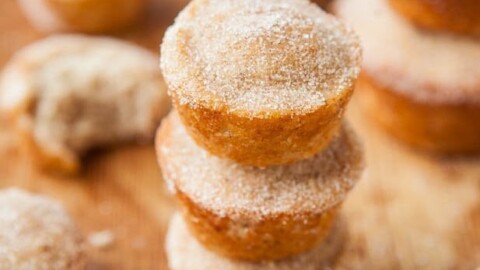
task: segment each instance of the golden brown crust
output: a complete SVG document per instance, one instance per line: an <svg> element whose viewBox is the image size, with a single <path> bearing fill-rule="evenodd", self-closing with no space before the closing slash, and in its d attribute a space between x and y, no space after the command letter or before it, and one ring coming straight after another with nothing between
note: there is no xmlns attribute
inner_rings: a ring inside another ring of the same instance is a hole
<svg viewBox="0 0 480 270"><path fill-rule="evenodd" d="M29 0L22 0L22 4L28 16L34 24L46 31L50 32L65 31L75 31L87 33L97 33L114 31L127 26L131 24L140 17L145 8L146 4L146 0L76 0L72 1L60 0L33 0L38 3L33 3Z"/></svg>
<svg viewBox="0 0 480 270"><path fill-rule="evenodd" d="M36 141L34 137L33 126L32 120L24 117L25 112L29 112L33 110L33 99L27 99L10 112L2 112L6 114L5 119L7 123L14 131L17 134L18 142L21 148L38 168L45 171L60 173L68 175L78 173L81 167L80 160L74 156L70 155L68 157L64 155L60 156L55 154L51 154L44 150L42 148Z"/></svg>
<svg viewBox="0 0 480 270"><path fill-rule="evenodd" d="M14 126L16 131L19 136L19 141L20 145L27 154L34 164L40 169L49 172L63 174L67 175L71 175L79 173L81 166L81 161L75 156L71 155L67 156L63 155L62 156L51 154L47 151L43 150L41 146L34 139L32 130L22 126L15 122L12 117L12 126Z"/></svg>
<svg viewBox="0 0 480 270"><path fill-rule="evenodd" d="M190 134L198 144L213 154L222 157L231 159L242 164L261 166L277 165L286 164L311 157L326 147L339 128L345 107L354 91L349 89L316 111L305 115L283 116L273 116L266 118L252 118L239 116L223 111L217 111L210 109L197 107L193 108L187 104L181 105L174 101L180 116Z"/></svg>
<svg viewBox="0 0 480 270"><path fill-rule="evenodd" d="M222 256L234 259L254 261L275 260L294 256L307 251L314 247L326 237L337 215L339 207L333 207L320 214L306 213L302 215L292 214L273 215L265 218L261 221L250 221L247 216L233 219L227 216L222 217L195 203L185 194L179 191L175 194L183 209L183 215L190 229L197 239L201 243L207 248Z"/></svg>
<svg viewBox="0 0 480 270"><path fill-rule="evenodd" d="M342 249L347 235L345 231L346 227L344 221L341 216L332 226L327 237L316 246L309 251L296 256L287 258L280 260L255 262L238 260L234 260L220 256L210 251L202 246L188 228L186 223L180 215L176 214L171 220L166 238L166 252L170 269L175 270L210 270L215 269L230 270L310 270L329 269L336 257Z"/></svg>
<svg viewBox="0 0 480 270"><path fill-rule="evenodd" d="M436 30L449 31L464 34L480 34L480 1L476 0L389 0L391 5L404 16L408 18L416 24L422 27Z"/></svg>
<svg viewBox="0 0 480 270"><path fill-rule="evenodd" d="M408 96L399 94L397 90L379 86L372 78L362 73L358 82L358 95L363 107L367 114L392 135L413 146L433 152L447 154L467 154L480 152L480 105L475 103L462 104L454 103L450 104L446 103L441 104L424 102L413 99Z"/></svg>

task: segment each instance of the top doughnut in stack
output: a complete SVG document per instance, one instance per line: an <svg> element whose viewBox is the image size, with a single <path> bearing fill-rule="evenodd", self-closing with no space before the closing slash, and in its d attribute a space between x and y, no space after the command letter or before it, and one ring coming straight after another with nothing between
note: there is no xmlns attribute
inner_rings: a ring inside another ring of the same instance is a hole
<svg viewBox="0 0 480 270"><path fill-rule="evenodd" d="M287 164L311 157L326 147L338 129L345 106L353 93L354 83L360 70L361 50L357 39L348 28L307 1L282 0L282 1L194 1L177 17L174 25L167 30L162 47L161 67L175 106L189 133L199 145L214 155L231 159L242 164L260 166Z"/></svg>

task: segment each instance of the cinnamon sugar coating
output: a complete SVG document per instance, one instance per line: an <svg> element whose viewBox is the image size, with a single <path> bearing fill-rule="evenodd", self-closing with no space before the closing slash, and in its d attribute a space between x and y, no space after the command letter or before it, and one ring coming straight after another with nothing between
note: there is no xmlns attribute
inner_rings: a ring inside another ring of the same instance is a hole
<svg viewBox="0 0 480 270"><path fill-rule="evenodd" d="M46 197L33 195L17 189L8 189L0 191L0 269L34 270L85 270L84 242L74 223L59 203Z"/></svg>
<svg viewBox="0 0 480 270"><path fill-rule="evenodd" d="M311 248L324 238L334 219L339 205L360 177L363 166L363 158L358 141L350 129L344 127L326 149L311 159L302 161L286 166L275 166L264 168L240 165L227 159L223 159L210 154L195 144L174 112L164 120L157 134L157 153L162 171L171 191L175 193L184 210L184 214L191 229L201 242L215 252L231 258L254 260L276 259L291 256L305 251Z"/></svg>
<svg viewBox="0 0 480 270"><path fill-rule="evenodd" d="M178 16L174 25L167 30L162 46L161 67L174 103L189 131L197 143L215 155L229 158L244 164L262 166L289 163L310 157L326 146L338 128L344 108L352 93L355 80L359 72L361 50L357 39L353 32L309 1L295 0L262 1L258 0L237 1L230 0L194 0Z"/></svg>

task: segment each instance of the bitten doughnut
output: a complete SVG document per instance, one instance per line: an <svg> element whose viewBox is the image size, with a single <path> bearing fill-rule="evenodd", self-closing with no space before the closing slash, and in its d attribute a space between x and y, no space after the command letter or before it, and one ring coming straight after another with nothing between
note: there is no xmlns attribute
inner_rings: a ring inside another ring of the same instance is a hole
<svg viewBox="0 0 480 270"><path fill-rule="evenodd" d="M167 30L161 49L161 67L175 106L190 134L200 146L215 155L231 159L242 164L260 166L285 164L311 157L328 145L329 141L338 130L345 106L350 99L360 67L361 51L359 43L352 31L309 1L297 0L262 1L254 0L193 0L178 16L174 25Z"/></svg>
<svg viewBox="0 0 480 270"><path fill-rule="evenodd" d="M366 112L385 129L394 136L418 148L437 153L455 154L478 153L480 149L480 43L474 39L446 34L425 32L416 28L394 11L385 0L339 0L334 6L335 12L353 26L363 41L365 55L362 73L358 88L358 96Z"/></svg>
<svg viewBox="0 0 480 270"><path fill-rule="evenodd" d="M156 138L157 155L166 181L171 191L175 194L183 209L183 213L190 228L199 241L209 249L223 256L236 259L253 260L272 260L295 255L308 250L320 242L327 234L342 202L349 191L360 177L363 167L363 157L357 138L349 128L342 128L325 150L310 159L287 165L262 168L237 164L230 160L213 156L198 146L187 133L175 111L163 121Z"/></svg>
<svg viewBox="0 0 480 270"><path fill-rule="evenodd" d="M57 202L43 196L33 195L17 189L8 189L0 191L0 269L31 270L84 270L86 263L84 241L77 228L62 206Z"/></svg>
<svg viewBox="0 0 480 270"><path fill-rule="evenodd" d="M18 0L27 17L35 27L43 31L50 32L59 32L72 31L90 33L111 32L128 26L135 22L142 14L146 7L147 0Z"/></svg>
<svg viewBox="0 0 480 270"><path fill-rule="evenodd" d="M449 31L464 34L480 34L480 1L476 0L389 0L391 5L403 16L408 18L417 25L430 29L445 31Z"/></svg>
<svg viewBox="0 0 480 270"><path fill-rule="evenodd" d="M291 258L278 261L262 262L251 263L251 262L230 260L217 255L204 248L189 231L183 219L177 214L172 220L167 234L166 249L168 259L168 263L171 270L210 270L214 269L229 270L308 270L330 269L328 267L342 247L345 234L345 225L340 220L336 221L326 238L309 252Z"/></svg>
<svg viewBox="0 0 480 270"><path fill-rule="evenodd" d="M5 69L0 82L0 109L5 113L20 136L23 144L35 161L44 168L68 173L77 171L80 166L80 157L90 149L133 140L152 140L160 119L168 110L170 105L161 74L155 56L143 49L114 39L68 35L53 37L40 41L21 50L13 56Z"/></svg>

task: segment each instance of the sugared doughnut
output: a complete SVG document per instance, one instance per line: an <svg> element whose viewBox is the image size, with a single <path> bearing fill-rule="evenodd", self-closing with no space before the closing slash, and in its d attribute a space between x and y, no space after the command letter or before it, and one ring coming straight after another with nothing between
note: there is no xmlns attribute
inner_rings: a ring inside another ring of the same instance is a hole
<svg viewBox="0 0 480 270"><path fill-rule="evenodd" d="M480 42L474 39L447 34L426 32L415 27L395 12L388 4L387 0L339 0L334 6L335 13L353 26L362 39L364 47L364 63L359 88L359 98L368 114L393 135L418 148L440 153L472 153L480 151Z"/></svg>
<svg viewBox="0 0 480 270"><path fill-rule="evenodd" d="M449 31L464 34L471 34L480 35L480 1L476 0L389 0L391 5L403 16L408 18L417 25L430 29L444 31Z"/></svg>
<svg viewBox="0 0 480 270"><path fill-rule="evenodd" d="M338 129L345 106L351 96L358 73L361 60L361 50L356 36L335 18L322 11L319 7L307 0L282 0L274 1L252 0L193 0L178 16L174 25L167 30L162 46L161 66L172 98L184 124L197 143L211 153L243 164L261 166L285 164L311 157L327 145Z"/></svg>
<svg viewBox="0 0 480 270"><path fill-rule="evenodd" d="M171 270L210 270L214 269L229 270L308 270L330 269L328 267L341 249L345 235L345 225L340 220L336 221L326 238L309 252L291 258L278 261L252 262L231 260L217 255L204 248L189 231L183 219L177 214L171 221L166 241L166 250L168 259L168 263Z"/></svg>
<svg viewBox="0 0 480 270"><path fill-rule="evenodd" d="M0 191L0 269L31 270L85 270L85 251L83 239L74 223L59 203L43 196L33 195L17 189L8 189Z"/></svg>
<svg viewBox="0 0 480 270"><path fill-rule="evenodd" d="M59 32L72 31L89 33L110 32L126 27L135 22L142 14L146 6L147 0L18 0L27 17L38 29L48 32Z"/></svg>
<svg viewBox="0 0 480 270"><path fill-rule="evenodd" d="M0 84L0 108L8 116L36 162L46 168L67 172L76 172L80 165L80 158L87 150L116 143L134 140L151 140L162 116L169 110L169 103L162 77L155 56L143 49L114 39L67 35L48 38L33 44L15 54L5 69Z"/></svg>
<svg viewBox="0 0 480 270"><path fill-rule="evenodd" d="M164 177L171 191L175 194L183 209L183 213L191 230L201 243L214 252L230 258L250 260L271 260L296 255L312 248L325 237L346 195L359 178L363 167L363 156L355 134L349 128L342 128L325 150L310 159L287 165L262 168L252 166L240 165L230 160L213 156L197 145L187 133L175 111L163 121L156 138L157 155Z"/></svg>

